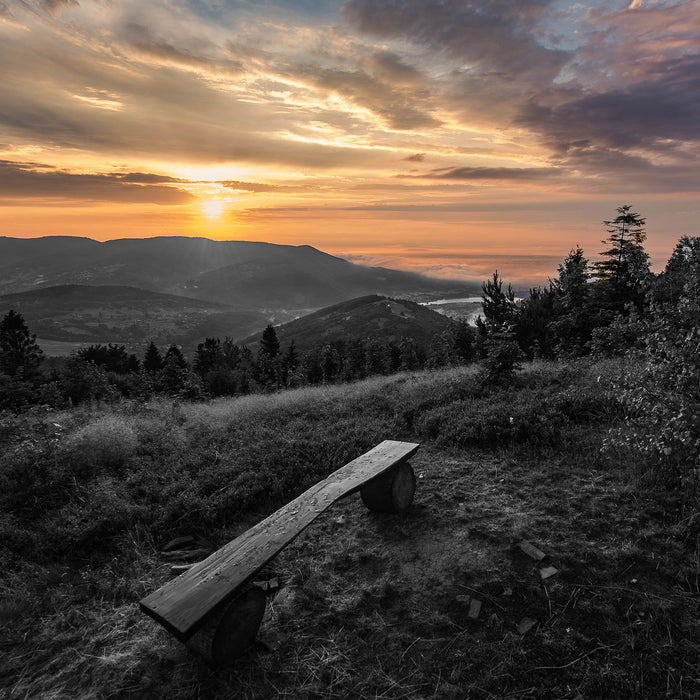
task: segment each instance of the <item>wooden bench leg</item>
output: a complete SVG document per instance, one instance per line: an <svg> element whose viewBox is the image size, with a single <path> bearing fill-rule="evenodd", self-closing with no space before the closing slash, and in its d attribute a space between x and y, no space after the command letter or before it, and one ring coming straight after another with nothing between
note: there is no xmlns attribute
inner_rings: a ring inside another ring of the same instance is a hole
<svg viewBox="0 0 700 700"><path fill-rule="evenodd" d="M215 666L227 666L232 664L253 642L264 615L266 603L266 594L260 587L252 586L234 599L219 613L215 615L200 629L186 641L186 646Z"/></svg>
<svg viewBox="0 0 700 700"><path fill-rule="evenodd" d="M389 513L399 513L408 509L412 502L416 485L415 474L409 462L404 462L368 482L361 488L360 493L363 502L370 510Z"/></svg>

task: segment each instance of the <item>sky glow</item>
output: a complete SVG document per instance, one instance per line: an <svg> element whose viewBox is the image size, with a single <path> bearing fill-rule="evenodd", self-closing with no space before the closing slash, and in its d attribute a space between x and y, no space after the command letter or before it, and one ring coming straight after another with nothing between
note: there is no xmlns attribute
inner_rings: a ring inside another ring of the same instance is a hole
<svg viewBox="0 0 700 700"><path fill-rule="evenodd" d="M561 2L557 0L262 0L118 0L0 0L0 236L81 235L101 240L137 236L180 235L312 245L355 261L414 270L445 277L484 279L497 267L510 281L544 283L576 243L594 260L617 205L629 204L647 218L648 247L657 269L665 263L680 235L698 235L700 175L700 0L612 0L604 2Z"/></svg>

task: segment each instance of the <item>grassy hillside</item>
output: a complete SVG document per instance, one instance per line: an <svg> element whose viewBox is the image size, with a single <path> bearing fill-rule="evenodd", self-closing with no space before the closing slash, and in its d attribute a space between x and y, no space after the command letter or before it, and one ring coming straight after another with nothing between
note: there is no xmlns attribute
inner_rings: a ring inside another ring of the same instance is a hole
<svg viewBox="0 0 700 700"><path fill-rule="evenodd" d="M354 339L377 338L385 342L399 342L402 337L412 337L420 347L427 348L435 335L447 329L451 324L447 317L411 301L391 299L376 295L369 295L331 306L278 326L275 330L282 347L287 347L293 340L298 350L303 350L329 343ZM262 328L259 333L250 336L239 342L253 348L257 346L261 336Z"/></svg>
<svg viewBox="0 0 700 700"><path fill-rule="evenodd" d="M651 488L616 449L600 450L611 428L625 428L613 382L621 368L616 363L529 364L512 389L484 388L472 367L383 377L356 383L195 404L164 402L2 416L0 424L0 688L7 698L274 698L620 698L697 697L700 693L700 645L697 514L675 494ZM419 482L413 507L403 517L369 513L355 497L333 507L272 562L266 574L279 576L284 587L269 604L258 642L233 670L208 669L137 608L137 601L172 576L159 551L171 537L194 534L216 548L324 476L387 437L423 442L413 461ZM547 554L540 564L528 558L518 545L526 539ZM470 597L483 603L477 619L469 618ZM544 581L538 570L547 565L558 571Z"/></svg>

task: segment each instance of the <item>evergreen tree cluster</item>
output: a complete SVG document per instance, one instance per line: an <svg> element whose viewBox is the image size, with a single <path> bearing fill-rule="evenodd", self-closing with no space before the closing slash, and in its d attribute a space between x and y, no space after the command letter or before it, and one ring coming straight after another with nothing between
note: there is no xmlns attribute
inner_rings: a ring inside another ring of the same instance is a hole
<svg viewBox="0 0 700 700"><path fill-rule="evenodd" d="M616 218L604 222L609 234L599 262L591 264L579 245L572 249L558 269L558 277L550 281L547 287L531 289L527 298L517 301L509 284L506 290L497 272L482 288L484 317L477 320L480 353L487 365L491 362L493 378L510 375L521 357L536 359L566 358L591 354L602 355L620 355L636 343L639 333L638 323L660 301L676 303L689 274L688 257L698 252L698 239L685 236L681 240L665 271L656 277L649 269L649 257L643 246L646 236L644 229L645 220L628 205L618 207Z"/></svg>
<svg viewBox="0 0 700 700"><path fill-rule="evenodd" d="M274 327L269 324L262 334L259 349L255 355L247 346L240 347L227 338L222 342L217 338L208 338L198 345L193 361L194 372L200 377L205 391L214 396L276 390L284 388L352 381L370 376L459 363L471 359L472 338L473 332L466 323L456 322L449 330L437 337L429 349L423 348L411 338L403 336L398 343L384 341L374 338L351 338L338 340L312 347L303 352L298 351L293 340L285 350L281 347Z"/></svg>

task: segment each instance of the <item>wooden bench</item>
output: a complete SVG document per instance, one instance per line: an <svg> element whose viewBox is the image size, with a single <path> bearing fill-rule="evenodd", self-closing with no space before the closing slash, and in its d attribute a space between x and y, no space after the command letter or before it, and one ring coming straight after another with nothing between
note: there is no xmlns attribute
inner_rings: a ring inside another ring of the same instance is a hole
<svg viewBox="0 0 700 700"><path fill-rule="evenodd" d="M277 554L334 502L359 490L364 504L372 510L383 512L402 512L411 505L415 489L415 474L407 461L419 448L418 444L387 440L344 466L256 525L208 557L140 601L141 609L196 652L214 664L225 665L238 656L253 642L265 611L266 596L262 588L250 585L257 573Z"/></svg>

